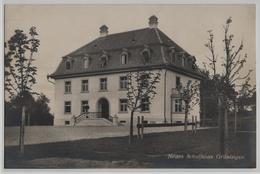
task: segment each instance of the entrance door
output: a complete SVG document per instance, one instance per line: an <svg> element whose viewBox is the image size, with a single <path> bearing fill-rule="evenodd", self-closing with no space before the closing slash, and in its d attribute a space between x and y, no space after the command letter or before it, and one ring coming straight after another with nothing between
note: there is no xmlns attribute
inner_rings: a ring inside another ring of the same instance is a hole
<svg viewBox="0 0 260 174"><path fill-rule="evenodd" d="M99 112L101 112L101 117L104 118L108 119L109 117L109 103L107 99L103 98L101 99L100 99L98 103L99 107Z"/></svg>

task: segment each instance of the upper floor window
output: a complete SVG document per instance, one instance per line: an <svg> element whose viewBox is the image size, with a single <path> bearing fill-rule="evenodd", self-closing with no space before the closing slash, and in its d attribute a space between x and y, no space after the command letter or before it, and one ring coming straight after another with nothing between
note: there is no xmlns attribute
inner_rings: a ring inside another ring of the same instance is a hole
<svg viewBox="0 0 260 174"><path fill-rule="evenodd" d="M149 98L147 97L143 98L141 100L141 110L142 112L146 112L150 111L150 105Z"/></svg>
<svg viewBox="0 0 260 174"><path fill-rule="evenodd" d="M71 81L65 81L65 93L71 93Z"/></svg>
<svg viewBox="0 0 260 174"><path fill-rule="evenodd" d="M64 113L71 113L71 101L65 101L64 104Z"/></svg>
<svg viewBox="0 0 260 174"><path fill-rule="evenodd" d="M144 87L148 87L149 85L149 74L142 74L140 78L141 80L141 86Z"/></svg>
<svg viewBox="0 0 260 174"><path fill-rule="evenodd" d="M128 54L126 53L122 53L121 56L121 64L127 64L128 62Z"/></svg>
<svg viewBox="0 0 260 174"><path fill-rule="evenodd" d="M128 81L127 80L127 76L123 76L121 77L120 78L120 89L127 89Z"/></svg>
<svg viewBox="0 0 260 174"><path fill-rule="evenodd" d="M88 80L82 80L81 88L81 92L88 92Z"/></svg>
<svg viewBox="0 0 260 174"><path fill-rule="evenodd" d="M101 78L100 81L100 90L102 91L107 90L107 78Z"/></svg>
<svg viewBox="0 0 260 174"><path fill-rule="evenodd" d="M89 109L88 101L87 100L83 100L82 102L81 100L81 113L87 113Z"/></svg>
<svg viewBox="0 0 260 174"><path fill-rule="evenodd" d="M67 70L71 69L71 61L67 60L65 63L66 69Z"/></svg>
<svg viewBox="0 0 260 174"><path fill-rule="evenodd" d="M127 106L128 102L127 99L121 99L119 100L120 104L120 110L119 108L120 112L127 112Z"/></svg>
<svg viewBox="0 0 260 174"><path fill-rule="evenodd" d="M175 112L182 112L182 100L180 99L175 99Z"/></svg>

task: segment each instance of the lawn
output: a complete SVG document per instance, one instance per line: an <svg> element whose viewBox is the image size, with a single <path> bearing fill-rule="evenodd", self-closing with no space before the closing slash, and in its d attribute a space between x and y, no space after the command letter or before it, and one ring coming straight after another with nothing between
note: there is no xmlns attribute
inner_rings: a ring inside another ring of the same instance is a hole
<svg viewBox="0 0 260 174"><path fill-rule="evenodd" d="M5 168L196 168L200 167L207 168L221 168L225 167L232 168L254 168L256 165L256 133L239 133L235 134L231 133L228 144L229 155L220 159L219 152L219 138L217 129L212 129L208 130L199 130L195 136L190 131L186 132L174 132L154 133L145 135L143 140L134 139L134 143L130 146L128 144L128 137L103 138L97 139L82 140L42 144L25 146L25 157L19 158L17 154L18 146L5 147Z"/></svg>

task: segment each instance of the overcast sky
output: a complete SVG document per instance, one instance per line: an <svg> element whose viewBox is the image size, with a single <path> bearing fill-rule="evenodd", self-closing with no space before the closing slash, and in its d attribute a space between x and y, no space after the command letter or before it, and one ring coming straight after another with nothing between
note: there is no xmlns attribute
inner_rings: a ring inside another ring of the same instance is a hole
<svg viewBox="0 0 260 174"><path fill-rule="evenodd" d="M29 27L35 26L39 34L40 44L39 52L35 56L35 64L38 68L37 83L34 87L35 91L44 93L51 101L50 107L53 108L54 100L54 86L46 80L46 75L54 72L61 60L61 57L71 52L98 37L99 37L99 27L105 23L109 28L109 33L115 33L138 29L148 27L148 18L152 15L156 15L159 19L159 29L161 30L172 39L192 55L196 57L200 66L206 60L205 56L209 53L204 45L208 36L207 31L212 29L214 33L216 41L216 49L219 57L223 55L223 25L228 17L232 16L233 22L231 28L231 32L235 35L234 42L239 44L242 39L244 43L244 53L248 53L248 60L243 71L246 73L249 69L255 69L255 10L255 6L251 5L106 5L46 5L7 5L5 8L5 40L9 39L14 33L14 29L21 29L28 33ZM255 85L255 70L251 76L251 83Z"/></svg>

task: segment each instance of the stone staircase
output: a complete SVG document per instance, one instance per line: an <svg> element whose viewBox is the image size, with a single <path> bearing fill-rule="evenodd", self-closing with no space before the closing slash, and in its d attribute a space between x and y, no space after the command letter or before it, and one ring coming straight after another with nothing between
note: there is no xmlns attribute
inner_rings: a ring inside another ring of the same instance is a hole
<svg viewBox="0 0 260 174"><path fill-rule="evenodd" d="M113 119L110 115L108 118L109 119L103 118L101 117L101 113L97 112L90 112L86 113L83 113L78 116L72 118L72 122L74 123L74 126L115 126L114 122L113 124Z"/></svg>

